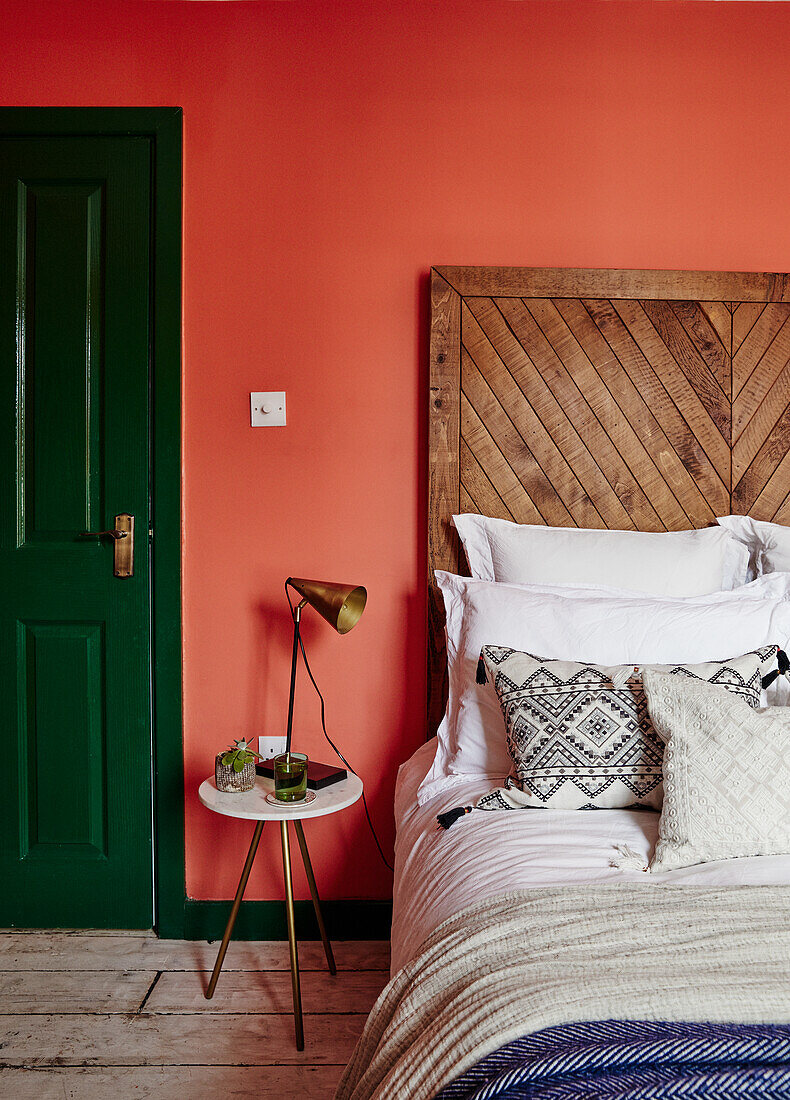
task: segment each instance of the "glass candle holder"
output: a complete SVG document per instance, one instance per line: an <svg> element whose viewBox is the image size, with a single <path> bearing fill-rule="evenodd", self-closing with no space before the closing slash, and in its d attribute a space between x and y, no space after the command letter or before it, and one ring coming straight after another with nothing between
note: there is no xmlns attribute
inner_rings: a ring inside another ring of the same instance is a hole
<svg viewBox="0 0 790 1100"><path fill-rule="evenodd" d="M274 790L275 798L284 802L294 802L302 800L306 797L307 789L307 772L308 758L306 754L294 752L289 752L274 757Z"/></svg>

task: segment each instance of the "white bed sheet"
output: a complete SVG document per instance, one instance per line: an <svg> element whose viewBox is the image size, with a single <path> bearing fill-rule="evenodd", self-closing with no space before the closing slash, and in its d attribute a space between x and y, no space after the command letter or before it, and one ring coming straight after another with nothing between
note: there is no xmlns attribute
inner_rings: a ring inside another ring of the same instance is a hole
<svg viewBox="0 0 790 1100"><path fill-rule="evenodd" d="M653 875L638 871L623 871L611 866L615 844L626 844L647 858L656 842L659 815L656 811L617 810L571 811L528 809L510 812L476 812L461 819L446 831L437 826L436 815L455 806L471 804L496 785L489 780L470 779L418 806L417 788L433 762L436 739L420 747L399 770L395 799L396 836L392 950L392 974L418 954L421 943L443 921L466 906L513 889L636 881L662 888L676 884L711 886L742 885L790 885L790 856L769 856L720 861Z"/></svg>

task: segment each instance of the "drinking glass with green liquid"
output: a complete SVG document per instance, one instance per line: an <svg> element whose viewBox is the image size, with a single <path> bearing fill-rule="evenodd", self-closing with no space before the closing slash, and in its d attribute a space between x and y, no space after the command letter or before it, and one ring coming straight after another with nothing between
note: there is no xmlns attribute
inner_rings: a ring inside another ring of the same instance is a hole
<svg viewBox="0 0 790 1100"><path fill-rule="evenodd" d="M288 752L274 757L274 793L276 799L286 802L295 802L305 799L307 791L307 774L308 756L302 753Z"/></svg>

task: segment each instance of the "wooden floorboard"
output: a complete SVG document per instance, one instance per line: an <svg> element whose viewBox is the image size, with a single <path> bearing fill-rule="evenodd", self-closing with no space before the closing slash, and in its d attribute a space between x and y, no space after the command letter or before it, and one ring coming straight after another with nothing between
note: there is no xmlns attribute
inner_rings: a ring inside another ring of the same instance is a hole
<svg viewBox="0 0 790 1100"><path fill-rule="evenodd" d="M218 1013L289 1013L292 1007L291 973L279 971L232 971L221 975L213 998L209 1002L204 995L210 976L210 972L188 973L184 972L164 973L154 987L146 1004L146 1012L153 1013L213 1012ZM312 971L301 973L301 993L304 1013L369 1013L384 984L382 971L340 972L334 977L327 972Z"/></svg>
<svg viewBox="0 0 790 1100"><path fill-rule="evenodd" d="M246 1100L253 1097L263 1100L281 1100L286 1097L299 1097L305 1100L331 1100L342 1071L339 1066L248 1067L178 1067L16 1069L0 1070L0 1096L21 1100L128 1100L132 1097L142 1100Z"/></svg>
<svg viewBox="0 0 790 1100"><path fill-rule="evenodd" d="M293 1021L291 1014L204 1014L156 1015L144 1014L8 1015L2 1018L4 1033L1 1059L6 1066L80 1065L201 1065L346 1064L366 1019L366 1014L316 1014L305 1020L305 1052L295 1051Z"/></svg>
<svg viewBox="0 0 790 1100"><path fill-rule="evenodd" d="M389 944L377 942L338 942L333 945L339 972L329 975L320 942L299 944L306 1050L295 1051L287 944L272 941L232 943L212 1001L203 996L219 944L187 941L165 941L148 934L53 932L0 932L0 1096L17 1099L124 1100L127 1096L208 1100L221 1097L330 1100L376 998L388 980Z"/></svg>
<svg viewBox="0 0 790 1100"><path fill-rule="evenodd" d="M117 933L109 934L0 932L0 970L46 970L69 969L96 970L211 970L217 954L219 942L161 940L152 935ZM223 970L289 970L288 944L283 941L239 941L230 943ZM381 941L333 941L333 950L338 970L377 969L389 969L389 943ZM299 945L300 967L305 970L325 969L326 962L320 941L302 941Z"/></svg>
<svg viewBox="0 0 790 1100"><path fill-rule="evenodd" d="M87 971L57 971L53 972L31 971L0 972L0 1015L19 1014L114 1012L126 1013L138 1011L158 975L156 971Z"/></svg>

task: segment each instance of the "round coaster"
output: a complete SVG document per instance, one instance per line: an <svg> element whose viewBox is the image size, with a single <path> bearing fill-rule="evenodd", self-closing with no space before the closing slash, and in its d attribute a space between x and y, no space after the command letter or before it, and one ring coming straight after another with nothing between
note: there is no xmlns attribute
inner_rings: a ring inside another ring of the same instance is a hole
<svg viewBox="0 0 790 1100"><path fill-rule="evenodd" d="M266 794L265 801L270 804L282 809L298 809L315 801L316 797L315 792L308 790L304 799L292 802L287 802L277 799L273 793Z"/></svg>

